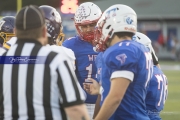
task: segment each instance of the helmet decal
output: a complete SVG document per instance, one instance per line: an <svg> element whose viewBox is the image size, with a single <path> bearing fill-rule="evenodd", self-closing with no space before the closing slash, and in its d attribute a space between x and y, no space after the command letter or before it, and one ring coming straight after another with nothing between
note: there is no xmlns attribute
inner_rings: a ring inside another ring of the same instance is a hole
<svg viewBox="0 0 180 120"><path fill-rule="evenodd" d="M106 18L109 19L110 17L110 13L113 12L112 17L116 16L116 12L117 8L113 8L109 10L106 12Z"/></svg>
<svg viewBox="0 0 180 120"><path fill-rule="evenodd" d="M91 12L91 8L90 10L89 5L86 9L84 6L82 6L78 9L81 9L78 11L79 13L78 12L76 17L80 18L78 20L78 22L82 22L83 19L85 19L90 16Z"/></svg>
<svg viewBox="0 0 180 120"><path fill-rule="evenodd" d="M129 17L125 17L126 23L130 25L130 23L131 25L133 21L134 20Z"/></svg>
<svg viewBox="0 0 180 120"><path fill-rule="evenodd" d="M5 22L6 21L2 20L0 22L0 31L1 29L1 28Z"/></svg>

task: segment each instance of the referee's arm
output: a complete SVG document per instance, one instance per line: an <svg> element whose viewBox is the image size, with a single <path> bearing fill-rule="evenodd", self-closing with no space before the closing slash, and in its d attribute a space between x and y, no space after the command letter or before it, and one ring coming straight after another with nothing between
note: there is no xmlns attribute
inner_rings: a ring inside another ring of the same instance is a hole
<svg viewBox="0 0 180 120"><path fill-rule="evenodd" d="M71 120L89 120L89 116L87 110L87 109L84 103L84 94L77 80L76 76L74 72L69 66L69 62L66 61L68 60L63 60L65 61L62 61L57 70L58 76L58 83L60 94L62 99L61 100L62 104L65 109L66 113Z"/></svg>

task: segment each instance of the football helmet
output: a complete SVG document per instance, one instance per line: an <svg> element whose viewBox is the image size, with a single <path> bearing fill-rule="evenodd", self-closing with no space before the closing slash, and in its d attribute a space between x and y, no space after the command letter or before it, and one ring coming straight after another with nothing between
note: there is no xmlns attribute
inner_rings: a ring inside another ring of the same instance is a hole
<svg viewBox="0 0 180 120"><path fill-rule="evenodd" d="M64 40L64 36L65 36L63 32L62 31L63 29L61 17L60 15L55 8L52 7L47 5L43 5L39 7L44 13L45 17L46 25L48 34L49 42L50 45L54 44L59 45L61 45Z"/></svg>
<svg viewBox="0 0 180 120"><path fill-rule="evenodd" d="M114 5L105 10L100 19L98 20L97 25L95 32L95 37L94 41L96 48L95 46L95 51L103 51L107 48L106 43L110 37L111 39L113 35L113 34L117 32L130 32L135 34L137 29L137 16L134 10L128 6L127 5L117 4L115 5Z"/></svg>
<svg viewBox="0 0 180 120"><path fill-rule="evenodd" d="M0 44L2 45L8 41L9 39L7 38L15 36L14 31L14 29L15 17L11 16L7 16L0 19Z"/></svg>
<svg viewBox="0 0 180 120"><path fill-rule="evenodd" d="M82 40L87 41L91 43L94 38L94 30L92 31L86 32L82 31L81 26L85 25L94 24L92 23L96 24L100 17L101 17L102 13L99 7L95 4L91 2L84 2L86 3L82 3L78 8L75 13L74 20L75 25L78 33L79 35L82 39Z"/></svg>
<svg viewBox="0 0 180 120"><path fill-rule="evenodd" d="M132 40L133 40L142 44L149 49L151 53L153 58L153 62L156 63L158 62L158 57L157 57L153 48L151 44L152 44L151 40L148 38L150 37L148 37L144 34L139 32L135 32L137 33L133 36Z"/></svg>

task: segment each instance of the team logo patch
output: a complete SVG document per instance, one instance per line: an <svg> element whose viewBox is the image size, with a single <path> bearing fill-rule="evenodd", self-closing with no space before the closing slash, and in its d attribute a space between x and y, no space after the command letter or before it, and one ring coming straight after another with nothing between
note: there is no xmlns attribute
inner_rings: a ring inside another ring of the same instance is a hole
<svg viewBox="0 0 180 120"><path fill-rule="evenodd" d="M117 55L116 58L117 60L121 62L121 64L124 64L126 60L127 57L126 54L122 53L124 54Z"/></svg>

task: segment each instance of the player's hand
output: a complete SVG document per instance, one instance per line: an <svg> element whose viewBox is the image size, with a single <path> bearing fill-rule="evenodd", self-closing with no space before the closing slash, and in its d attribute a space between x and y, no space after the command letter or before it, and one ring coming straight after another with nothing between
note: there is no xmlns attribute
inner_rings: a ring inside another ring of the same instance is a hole
<svg viewBox="0 0 180 120"><path fill-rule="evenodd" d="M91 78L88 78L89 82L93 82L91 83L83 83L83 87L86 92L92 95L98 95L100 90L100 84L95 80Z"/></svg>

